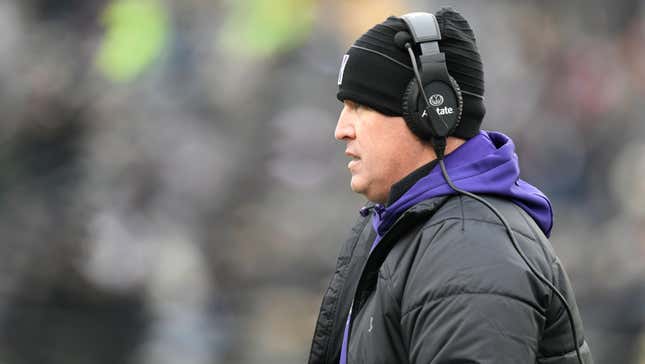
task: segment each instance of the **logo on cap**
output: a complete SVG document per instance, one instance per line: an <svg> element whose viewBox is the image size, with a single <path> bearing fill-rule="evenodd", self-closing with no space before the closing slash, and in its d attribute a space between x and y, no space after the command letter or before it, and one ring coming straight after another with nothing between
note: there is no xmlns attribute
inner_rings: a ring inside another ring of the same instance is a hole
<svg viewBox="0 0 645 364"><path fill-rule="evenodd" d="M342 83L345 67L349 58L349 54L345 54L342 59L341 67L340 68L338 78L338 85L341 85Z"/></svg>
<svg viewBox="0 0 645 364"><path fill-rule="evenodd" d="M438 94L433 94L429 99L430 106L431 105L436 107L441 105L444 103L444 99L442 95Z"/></svg>

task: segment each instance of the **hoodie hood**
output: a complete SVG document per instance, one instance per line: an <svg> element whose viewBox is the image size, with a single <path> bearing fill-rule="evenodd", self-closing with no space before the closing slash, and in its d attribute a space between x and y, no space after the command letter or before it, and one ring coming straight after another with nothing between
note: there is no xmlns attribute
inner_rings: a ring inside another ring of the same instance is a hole
<svg viewBox="0 0 645 364"><path fill-rule="evenodd" d="M551 204L547 197L538 189L519 178L520 170L514 144L509 137L499 132L483 131L446 156L444 160L448 174L456 186L471 193L497 195L511 200L527 212L534 220L548 238L553 224L553 214ZM378 205L375 209L377 213L373 215L373 225L377 233L376 244L403 212L420 202L434 197L458 194L449 187L443 177L439 165L436 165L429 174L420 179L398 199L386 207Z"/></svg>

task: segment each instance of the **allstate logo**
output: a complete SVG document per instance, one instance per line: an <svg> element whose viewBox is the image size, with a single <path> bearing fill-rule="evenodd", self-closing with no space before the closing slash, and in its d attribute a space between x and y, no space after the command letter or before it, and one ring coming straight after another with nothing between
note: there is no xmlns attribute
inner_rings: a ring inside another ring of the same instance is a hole
<svg viewBox="0 0 645 364"><path fill-rule="evenodd" d="M429 98L429 102L431 105L436 107L441 105L444 103L444 99L442 95L438 94L434 94Z"/></svg>

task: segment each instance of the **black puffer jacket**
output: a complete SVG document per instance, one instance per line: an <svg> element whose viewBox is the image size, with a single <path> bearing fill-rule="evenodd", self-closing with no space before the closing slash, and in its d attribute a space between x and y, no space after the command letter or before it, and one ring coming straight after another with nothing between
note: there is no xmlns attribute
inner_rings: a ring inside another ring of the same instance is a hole
<svg viewBox="0 0 645 364"><path fill-rule="evenodd" d="M451 364L462 363L495 364L514 363L577 364L568 316L556 295L533 275L513 247L503 225L489 209L479 202L465 196L442 196L421 202L406 211L385 235L372 254L368 254L375 235L368 216L359 220L341 251L335 272L323 300L314 336L309 360L309 364L338 363L345 322L353 302L351 332L349 338L348 363L416 363ZM546 237L527 213L509 200L486 197L509 221L521 248L536 269L556 286L569 302L573 312L579 347L585 363L592 363L572 289L565 272Z"/></svg>

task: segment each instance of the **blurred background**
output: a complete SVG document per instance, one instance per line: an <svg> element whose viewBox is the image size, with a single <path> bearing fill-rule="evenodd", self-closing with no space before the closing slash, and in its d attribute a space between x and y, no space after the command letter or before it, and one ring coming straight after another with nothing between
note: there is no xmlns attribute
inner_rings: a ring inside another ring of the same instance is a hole
<svg viewBox="0 0 645 364"><path fill-rule="evenodd" d="M333 140L333 130L341 105L335 98L337 73L342 55L356 37L388 16L451 5L472 22L485 66L487 114L482 127L505 132L516 141L524 178L544 190L552 199L556 215L552 241L573 282L596 364L645 364L645 2L637 0L509 1L311 0L0 0L0 364L46 364L305 363L321 298L335 265L336 254L365 200L350 191L343 144Z"/></svg>

